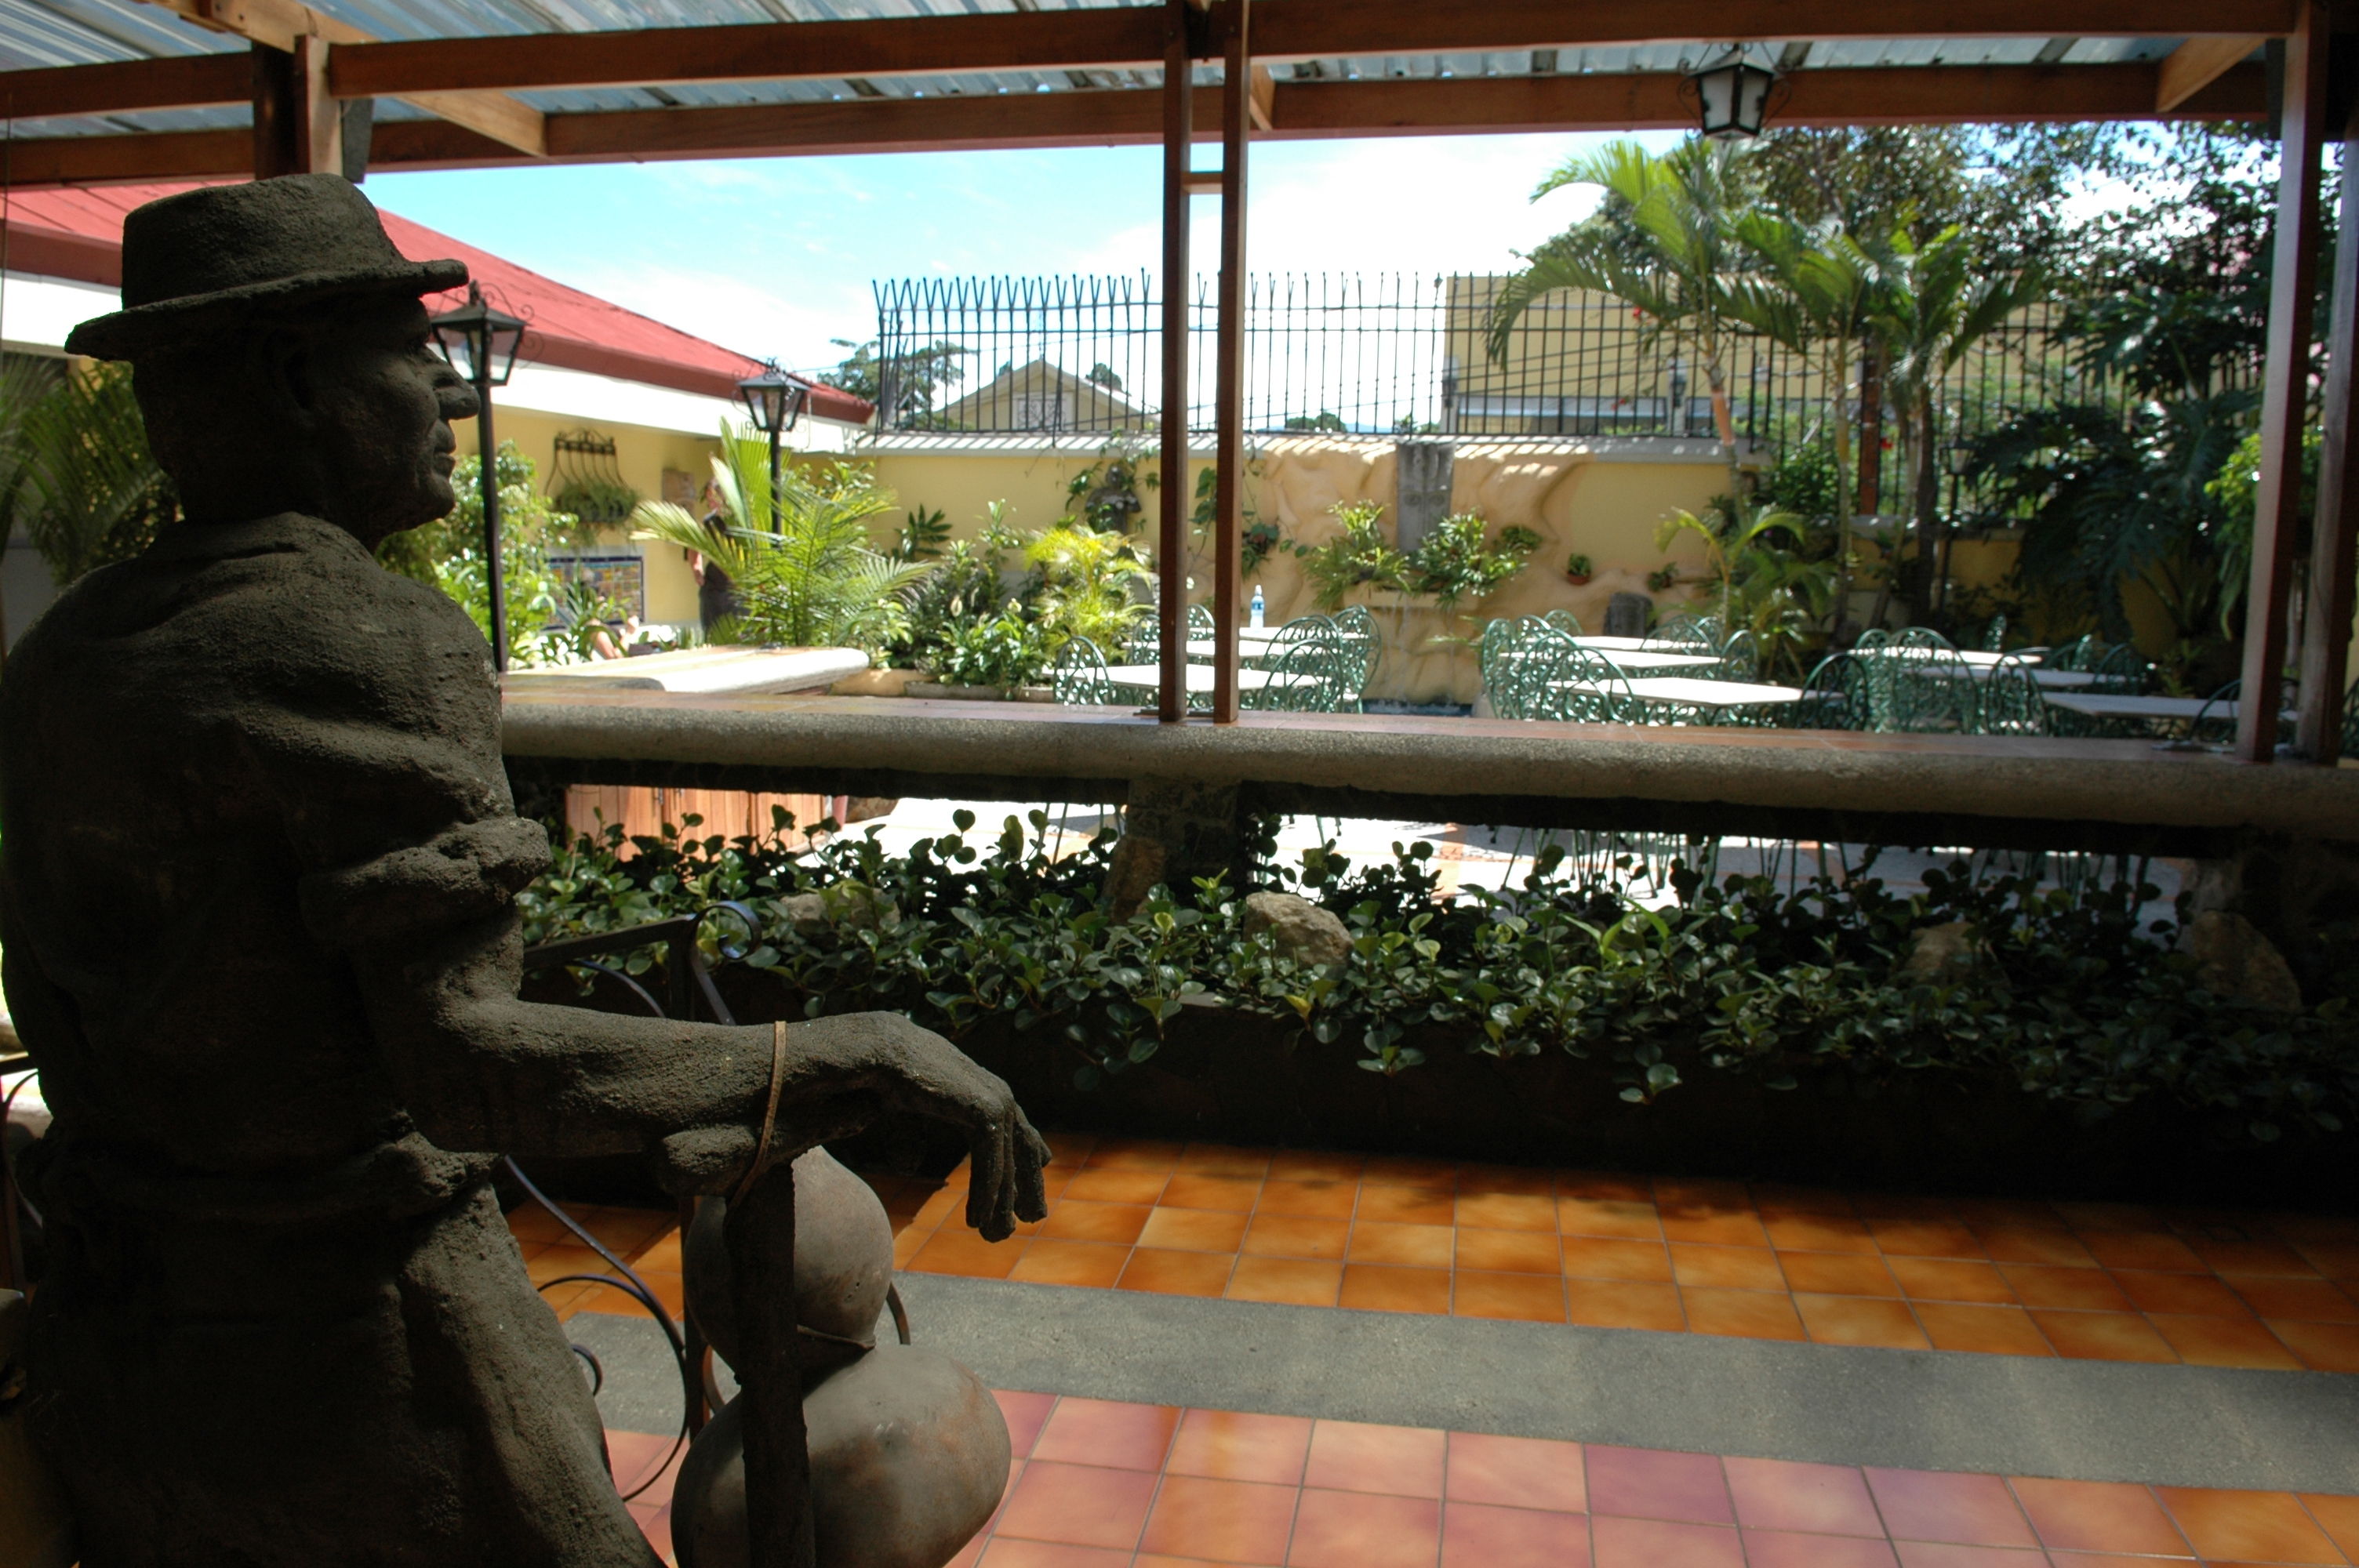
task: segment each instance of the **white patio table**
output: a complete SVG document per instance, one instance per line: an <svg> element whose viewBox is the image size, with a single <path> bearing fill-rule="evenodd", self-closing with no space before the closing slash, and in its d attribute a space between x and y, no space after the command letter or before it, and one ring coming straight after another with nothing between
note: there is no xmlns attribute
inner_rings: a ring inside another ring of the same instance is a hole
<svg viewBox="0 0 2359 1568"><path fill-rule="evenodd" d="M1105 675L1110 683L1117 687L1160 690L1159 666L1156 665L1108 665ZM1214 669L1209 665L1190 664L1185 666L1186 689L1191 694L1210 694L1214 688ZM1241 667L1237 673L1239 690L1262 689L1279 677L1272 672Z"/></svg>

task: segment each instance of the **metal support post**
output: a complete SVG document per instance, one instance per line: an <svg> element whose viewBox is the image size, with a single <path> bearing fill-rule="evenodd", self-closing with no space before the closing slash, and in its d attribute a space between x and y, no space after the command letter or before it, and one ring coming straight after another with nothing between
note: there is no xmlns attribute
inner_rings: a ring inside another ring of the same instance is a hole
<svg viewBox="0 0 2359 1568"><path fill-rule="evenodd" d="M1224 6L1221 258L1219 274L1216 370L1216 484L1214 534L1214 678L1212 716L1215 723L1234 723L1238 714L1238 625L1240 615L1245 346L1247 150L1252 123L1253 90L1249 33L1251 0L1228 0Z"/></svg>
<svg viewBox="0 0 2359 1568"><path fill-rule="evenodd" d="M2277 739L2295 538L2299 529L2303 429L2306 423L2315 260L2320 235L2318 175L2328 80L2329 18L2323 0L2296 0L2294 31L2286 40L2279 184L2265 367L2262 447L2245 632L2240 707L2234 755L2248 763L2272 761Z"/></svg>
<svg viewBox="0 0 2359 1568"><path fill-rule="evenodd" d="M2340 213L2330 308L2329 371L2324 391L2323 430L2306 617L2301 649L2296 752L2305 759L2332 765L2342 753L2344 695L2359 576L2359 452L2354 452L2354 380L2359 380L2359 109L2343 132L2345 150L2339 198Z"/></svg>
<svg viewBox="0 0 2359 1568"><path fill-rule="evenodd" d="M1190 295L1189 171L1192 134L1193 0L1165 0L1163 269L1158 577L1160 625L1158 719L1165 723L1184 722L1187 712L1186 543L1190 510L1188 347Z"/></svg>

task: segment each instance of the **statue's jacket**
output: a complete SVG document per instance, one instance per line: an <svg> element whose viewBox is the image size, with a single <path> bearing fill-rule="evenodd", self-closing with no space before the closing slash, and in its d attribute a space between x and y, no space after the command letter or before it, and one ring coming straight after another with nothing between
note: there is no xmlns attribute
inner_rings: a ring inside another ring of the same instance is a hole
<svg viewBox="0 0 2359 1568"><path fill-rule="evenodd" d="M81 1505L88 1568L124 1563L648 1563L654 1561L603 1480L597 1417L553 1318L534 1295L485 1179L495 1152L437 1147L412 1115L416 1085L359 976L386 954L423 954L420 986L515 970L514 893L547 865L546 835L514 816L500 760L498 694L486 643L461 610L434 589L382 569L354 537L317 518L286 514L243 523L174 525L142 557L85 577L22 638L0 683L0 935L10 1012L38 1063L56 1124L22 1166L48 1222L49 1273L34 1303L35 1419ZM503 1084L453 1082L446 1066L437 1092L497 1098Z"/></svg>

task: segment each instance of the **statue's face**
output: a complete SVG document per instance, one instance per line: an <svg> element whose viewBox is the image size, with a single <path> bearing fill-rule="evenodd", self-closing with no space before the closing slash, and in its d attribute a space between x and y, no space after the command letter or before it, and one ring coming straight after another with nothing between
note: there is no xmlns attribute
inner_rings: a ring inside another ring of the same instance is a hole
<svg viewBox="0 0 2359 1568"><path fill-rule="evenodd" d="M372 547L385 536L446 514L455 502L451 479L457 446L451 422L478 414L477 396L433 347L424 306L417 300L392 299L364 303L313 337L301 374L301 391L324 493L318 499L326 516Z"/></svg>

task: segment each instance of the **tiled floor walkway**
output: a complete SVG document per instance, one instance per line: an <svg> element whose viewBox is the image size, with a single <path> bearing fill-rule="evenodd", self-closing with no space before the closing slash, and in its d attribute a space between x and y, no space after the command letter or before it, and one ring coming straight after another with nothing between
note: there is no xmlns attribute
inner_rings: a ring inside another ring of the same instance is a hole
<svg viewBox="0 0 2359 1568"><path fill-rule="evenodd" d="M2359 1552L2359 1498L2179 1488L1788 1463L1003 1392L1016 1456L1008 1496L988 1530L953 1562L961 1568L2165 1568L2165 1564L2348 1564ZM617 1476L627 1488L660 1465L669 1441L618 1433L610 1438ZM633 1508L659 1550L669 1549L668 1473Z"/></svg>
<svg viewBox="0 0 2359 1568"><path fill-rule="evenodd" d="M898 1263L921 1271L1250 1300L1886 1346L2267 1368L2359 1371L2359 1221L2236 1211L1903 1196L1132 1141L1057 1138L1048 1220L995 1247L959 1224L962 1175L935 1193L886 1180L878 1185L900 1227Z"/></svg>

